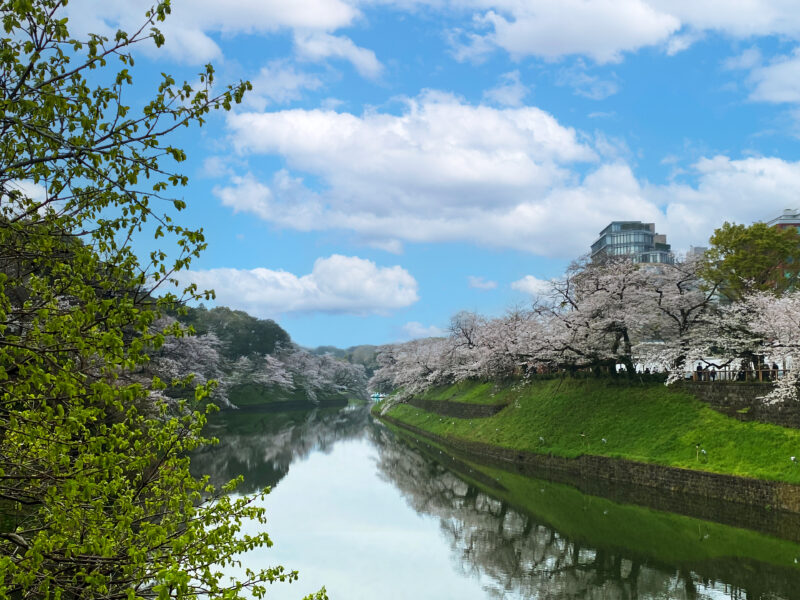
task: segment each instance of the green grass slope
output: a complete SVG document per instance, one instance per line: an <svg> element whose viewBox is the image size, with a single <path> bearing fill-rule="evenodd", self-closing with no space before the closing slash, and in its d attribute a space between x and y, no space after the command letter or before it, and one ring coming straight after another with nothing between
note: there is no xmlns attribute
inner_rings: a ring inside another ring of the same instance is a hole
<svg viewBox="0 0 800 600"><path fill-rule="evenodd" d="M711 409L686 392L665 387L661 384L631 384L600 380L581 380L563 379L509 385L485 401L492 404L499 395L510 405L493 417L480 419L460 419L440 416L406 404L392 408L388 415L441 436L481 442L503 447L568 457L592 454L678 467L800 484L800 463L791 462L792 455L800 458L800 431L765 424L740 422ZM463 397L475 402L477 397L491 389L487 383L460 384L429 393L428 399L439 398L457 402Z"/></svg>

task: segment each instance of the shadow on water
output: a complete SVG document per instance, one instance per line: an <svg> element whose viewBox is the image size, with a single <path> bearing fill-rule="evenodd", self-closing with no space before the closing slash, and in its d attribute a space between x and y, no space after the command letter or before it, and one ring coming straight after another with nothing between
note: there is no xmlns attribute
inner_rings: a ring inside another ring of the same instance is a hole
<svg viewBox="0 0 800 600"><path fill-rule="evenodd" d="M376 450L378 476L391 484L417 513L438 519L440 533L451 548L453 560L465 577L479 577L490 598L691 599L720 598L758 600L800 600L800 544L754 531L583 493L574 487L449 456L443 449L395 432L372 420L366 407L280 413L224 413L213 421L210 432L221 440L220 445L193 456L195 471L212 473L215 482L224 482L240 474L245 476L244 492L275 485L289 472L292 463L318 451L328 453L338 441L365 438Z"/></svg>

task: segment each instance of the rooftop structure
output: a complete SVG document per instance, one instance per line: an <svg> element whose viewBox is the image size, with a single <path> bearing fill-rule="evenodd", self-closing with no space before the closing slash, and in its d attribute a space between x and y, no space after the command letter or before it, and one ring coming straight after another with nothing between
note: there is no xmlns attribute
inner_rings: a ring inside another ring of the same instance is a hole
<svg viewBox="0 0 800 600"><path fill-rule="evenodd" d="M769 226L774 226L780 229L785 229L791 227L796 227L800 233L800 209L785 209L781 215L765 223Z"/></svg>
<svg viewBox="0 0 800 600"><path fill-rule="evenodd" d="M608 257L630 257L634 262L643 263L664 263L671 264L675 261L670 246L666 241L666 236L655 232L655 223L644 223L640 221L614 221L601 231L598 240L591 245L591 257L593 261Z"/></svg>

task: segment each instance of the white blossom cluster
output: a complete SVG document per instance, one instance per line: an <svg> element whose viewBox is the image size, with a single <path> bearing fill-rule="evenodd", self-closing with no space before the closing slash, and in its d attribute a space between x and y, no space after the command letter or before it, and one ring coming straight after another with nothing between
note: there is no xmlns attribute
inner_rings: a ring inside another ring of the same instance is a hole
<svg viewBox="0 0 800 600"><path fill-rule="evenodd" d="M626 372L631 376L646 369L667 374L667 384L686 377L698 364L750 373L764 365L779 364L779 377L769 373L775 384L765 396L766 401L797 399L798 372L791 369L800 350L800 291L777 296L767 292L752 292L737 302L729 302L718 293L717 286L702 279L700 258L690 257L672 264L637 264L627 260L611 260L598 264L585 260L572 264L563 277L552 281L529 308L512 310L498 318L489 319L466 311L452 317L449 337L430 338L382 347L377 357L380 367L370 382L371 389L401 390L397 397L401 400L431 387L471 379L495 380L541 373L588 371Z"/></svg>

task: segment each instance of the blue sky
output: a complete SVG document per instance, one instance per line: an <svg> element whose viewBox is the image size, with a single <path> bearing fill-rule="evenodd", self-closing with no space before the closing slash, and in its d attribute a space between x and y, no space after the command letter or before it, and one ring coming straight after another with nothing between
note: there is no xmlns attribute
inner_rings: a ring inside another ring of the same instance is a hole
<svg viewBox="0 0 800 600"><path fill-rule="evenodd" d="M190 154L182 169L192 180L182 193L189 206L180 219L204 230L210 247L184 277L217 291L218 303L276 320L303 346L380 344L443 331L451 315L463 309L498 315L511 306L527 303L540 282L559 275L570 261L586 252L599 231L613 219L652 221L678 252L706 244L709 235L726 220L744 223L770 219L800 202L800 11L793 0L212 0L174 0L163 51L139 50L134 90L147 98L162 70L192 82L205 62L214 63L220 84L248 78L255 89L234 112L212 116L205 127L181 133L177 140ZM69 5L74 30L102 32L139 23L147 2L74 0Z"/></svg>

